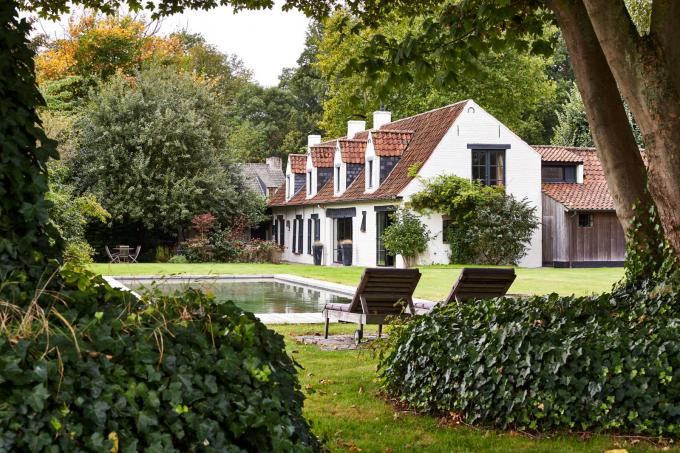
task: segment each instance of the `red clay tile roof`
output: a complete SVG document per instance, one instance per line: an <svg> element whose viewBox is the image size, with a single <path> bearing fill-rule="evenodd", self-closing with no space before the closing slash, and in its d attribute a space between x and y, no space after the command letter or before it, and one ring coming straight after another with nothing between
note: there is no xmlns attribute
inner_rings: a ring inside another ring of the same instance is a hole
<svg viewBox="0 0 680 453"><path fill-rule="evenodd" d="M614 210L614 203L607 186L606 182L593 182L581 184L572 183L550 184L543 184L542 189L543 193L564 205L567 210Z"/></svg>
<svg viewBox="0 0 680 453"><path fill-rule="evenodd" d="M587 149L591 148L583 148L569 147L545 145L534 145L533 148L542 156L542 161L549 162L582 162L582 158L577 154L578 150Z"/></svg>
<svg viewBox="0 0 680 453"><path fill-rule="evenodd" d="M335 139L331 144L322 144L316 145L311 147L312 163L314 167L328 168L333 167L334 158L336 147L335 143Z"/></svg>
<svg viewBox="0 0 680 453"><path fill-rule="evenodd" d="M303 154L290 154L288 157L291 163L291 171L294 173L306 173L307 156Z"/></svg>
<svg viewBox="0 0 680 453"><path fill-rule="evenodd" d="M341 152L341 158L343 163L349 163L360 164L364 163L367 140L349 139L340 139L339 141Z"/></svg>
<svg viewBox="0 0 680 453"><path fill-rule="evenodd" d="M566 162L583 163L584 180L583 184L569 183L547 183L542 185L542 192L562 204L569 210L614 210L614 203L605 180L603 168L594 148L533 146L541 154L543 161L556 162Z"/></svg>
<svg viewBox="0 0 680 453"><path fill-rule="evenodd" d="M372 193L365 193L364 173L363 169L353 182L342 195L337 197L333 196L333 180L331 179L321 188L315 196L308 199L298 200L297 196L285 203L284 195L285 190L280 188L268 204L270 206L284 206L310 204L333 203L388 199L395 199L413 178L408 173L409 168L416 164L422 164L428 159L445 134L462 111L467 101L462 101L454 104L389 123L380 127L379 132L388 131L413 131L411 139L402 154L401 158L385 181ZM364 131L355 135L354 140L363 140L367 138L368 132Z"/></svg>
<svg viewBox="0 0 680 453"><path fill-rule="evenodd" d="M413 136L413 131L386 130L371 131L376 156L382 157L401 156L403 152L408 146L409 143Z"/></svg>

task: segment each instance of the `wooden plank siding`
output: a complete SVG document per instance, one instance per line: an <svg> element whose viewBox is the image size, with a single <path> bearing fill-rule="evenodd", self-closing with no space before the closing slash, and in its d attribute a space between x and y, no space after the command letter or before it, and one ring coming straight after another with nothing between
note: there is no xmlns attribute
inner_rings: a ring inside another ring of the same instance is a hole
<svg viewBox="0 0 680 453"><path fill-rule="evenodd" d="M622 228L614 212L591 212L593 219L592 227L579 227L578 222L578 212L568 213L571 232L570 251L570 262L622 262L625 257L625 236Z"/></svg>
<svg viewBox="0 0 680 453"><path fill-rule="evenodd" d="M553 262L569 262L569 227L564 206L553 199L543 194L542 197L543 217L542 236L543 261L545 265L552 265Z"/></svg>
<svg viewBox="0 0 680 453"><path fill-rule="evenodd" d="M592 227L580 227L578 222L579 212L575 211L568 212L562 204L543 194L543 262L545 266L568 267L586 267L602 265L620 265L625 258L625 234L614 212L606 211L595 211L589 213L593 216Z"/></svg>

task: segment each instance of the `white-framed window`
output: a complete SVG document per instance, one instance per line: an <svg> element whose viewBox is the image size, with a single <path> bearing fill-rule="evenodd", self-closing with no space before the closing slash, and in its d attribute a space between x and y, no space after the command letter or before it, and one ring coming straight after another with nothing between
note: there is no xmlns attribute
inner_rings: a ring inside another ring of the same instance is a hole
<svg viewBox="0 0 680 453"><path fill-rule="evenodd" d="M368 159L367 162L366 178L367 182L367 188L369 189L373 188L373 174L374 160L372 159Z"/></svg>
<svg viewBox="0 0 680 453"><path fill-rule="evenodd" d="M307 174L307 194L310 195L313 193L312 180L312 171L310 170L308 170L306 176Z"/></svg>

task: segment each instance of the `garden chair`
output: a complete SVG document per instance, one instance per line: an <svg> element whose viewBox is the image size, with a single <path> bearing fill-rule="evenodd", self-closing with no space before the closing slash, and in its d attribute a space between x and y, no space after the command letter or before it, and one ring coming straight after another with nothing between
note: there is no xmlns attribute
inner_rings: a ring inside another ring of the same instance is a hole
<svg viewBox="0 0 680 453"><path fill-rule="evenodd" d="M139 255L141 250L141 246L139 244L136 248L134 253L129 255L129 258L130 262L137 263L137 259Z"/></svg>
<svg viewBox="0 0 680 453"><path fill-rule="evenodd" d="M377 324L379 328L378 335L382 334L382 327L388 316L399 316L405 313L415 314L412 296L420 278L421 274L418 269L366 268L351 303L347 304L330 303L325 305L323 312L325 320L325 334L324 338L328 338L330 317L342 322L351 322L359 324L355 335L355 343L359 343L363 336L363 325L368 324Z"/></svg>
<svg viewBox="0 0 680 453"><path fill-rule="evenodd" d="M105 245L105 249L108 257L109 258L111 263L116 263L120 262L119 257L117 254L112 254L110 250L107 245Z"/></svg>
<svg viewBox="0 0 680 453"><path fill-rule="evenodd" d="M128 259L130 255L130 250L129 246L124 246L122 245L118 247L119 253L118 257L120 262L128 262Z"/></svg>
<svg viewBox="0 0 680 453"><path fill-rule="evenodd" d="M516 278L515 270L511 268L463 268L459 276L446 299L440 303L447 304L454 302L461 303L475 299L487 299L505 296L508 290ZM431 310L438 302L419 301L415 303L415 308L422 310Z"/></svg>

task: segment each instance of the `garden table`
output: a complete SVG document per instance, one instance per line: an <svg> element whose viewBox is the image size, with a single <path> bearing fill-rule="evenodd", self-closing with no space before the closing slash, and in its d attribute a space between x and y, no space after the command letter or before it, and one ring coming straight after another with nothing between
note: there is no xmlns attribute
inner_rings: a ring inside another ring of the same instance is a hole
<svg viewBox="0 0 680 453"><path fill-rule="evenodd" d="M130 255L130 246L128 245L120 245L116 247L114 247L114 250L118 252L117 253L118 257L121 262L128 262Z"/></svg>

